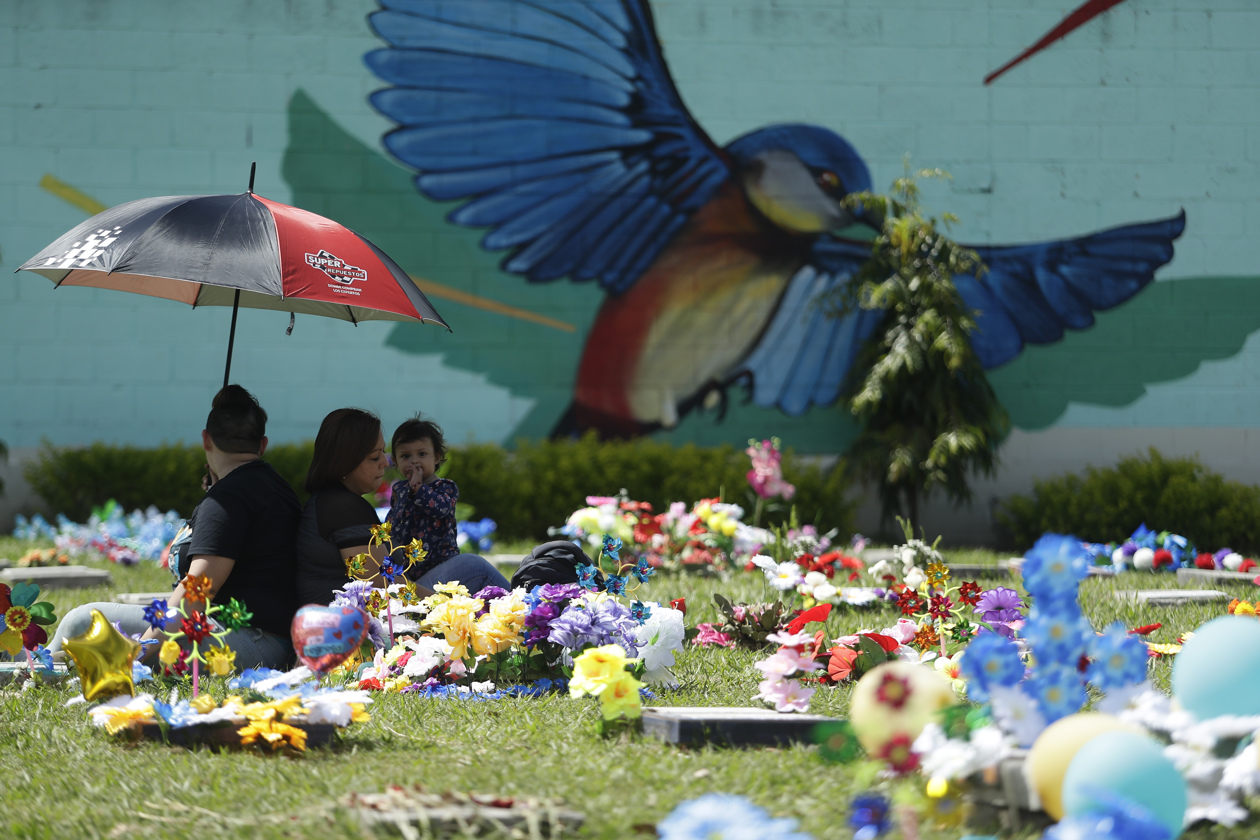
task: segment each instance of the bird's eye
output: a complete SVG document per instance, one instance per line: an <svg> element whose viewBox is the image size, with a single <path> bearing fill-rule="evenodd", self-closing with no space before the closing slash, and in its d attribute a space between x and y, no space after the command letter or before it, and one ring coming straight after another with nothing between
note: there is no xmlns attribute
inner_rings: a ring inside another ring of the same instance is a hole
<svg viewBox="0 0 1260 840"><path fill-rule="evenodd" d="M815 178L818 185L823 191L831 194L842 190L842 186L840 178L833 172L829 170L822 170L816 174Z"/></svg>

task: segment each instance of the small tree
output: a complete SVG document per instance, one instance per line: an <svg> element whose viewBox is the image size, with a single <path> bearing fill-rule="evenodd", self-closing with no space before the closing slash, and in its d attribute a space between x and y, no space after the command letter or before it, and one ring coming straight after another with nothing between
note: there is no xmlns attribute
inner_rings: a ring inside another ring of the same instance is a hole
<svg viewBox="0 0 1260 840"><path fill-rule="evenodd" d="M972 499L969 480L975 474L993 475L997 464L997 449L1009 429L1009 417L997 399L969 339L977 324L953 283L954 275L984 271L976 253L954 243L938 229L938 220L921 214L917 178L948 178L942 170L925 170L907 174L894 182L891 197L863 192L846 200L882 225L872 244L871 257L829 306L839 315L856 307L885 310L885 319L859 355L846 388L844 404L860 423L860 431L848 454L858 476L877 482L884 520L904 511L914 526L919 522L919 501L940 487L957 506ZM945 227L957 219L946 213L940 221Z"/></svg>

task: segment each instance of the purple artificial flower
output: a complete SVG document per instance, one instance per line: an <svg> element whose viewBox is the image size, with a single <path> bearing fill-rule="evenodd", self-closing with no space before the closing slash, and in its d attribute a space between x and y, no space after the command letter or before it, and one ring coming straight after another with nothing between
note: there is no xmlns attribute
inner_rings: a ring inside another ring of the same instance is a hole
<svg viewBox="0 0 1260 840"><path fill-rule="evenodd" d="M1121 547L1121 551L1125 557L1132 557L1140 546L1131 540L1124 543Z"/></svg>
<svg viewBox="0 0 1260 840"><path fill-rule="evenodd" d="M367 581L354 580L348 582L341 590L334 590L334 599L331 605L336 606L351 606L361 609L366 609L366 601L373 588L371 582Z"/></svg>
<svg viewBox="0 0 1260 840"><path fill-rule="evenodd" d="M570 650L577 650L593 638L591 612L573 605L551 623L547 638L551 642L559 645Z"/></svg>
<svg viewBox="0 0 1260 840"><path fill-rule="evenodd" d="M508 591L499 586L490 585L477 592L473 597L477 599L481 599L487 602L507 595Z"/></svg>
<svg viewBox="0 0 1260 840"><path fill-rule="evenodd" d="M1233 553L1231 548L1225 547L1217 551L1213 556L1214 564L1217 569L1224 569L1223 562L1224 558L1230 554Z"/></svg>
<svg viewBox="0 0 1260 840"><path fill-rule="evenodd" d="M1024 606L1019 595L1015 590L1004 587L998 587L984 591L978 600L973 612L981 615L982 620L988 622L1007 622L1019 620L1022 616L1020 610Z"/></svg>
<svg viewBox="0 0 1260 840"><path fill-rule="evenodd" d="M564 584L543 584L533 590L533 594L546 601L556 603L565 602L579 596L583 591L582 587L575 583L566 583Z"/></svg>

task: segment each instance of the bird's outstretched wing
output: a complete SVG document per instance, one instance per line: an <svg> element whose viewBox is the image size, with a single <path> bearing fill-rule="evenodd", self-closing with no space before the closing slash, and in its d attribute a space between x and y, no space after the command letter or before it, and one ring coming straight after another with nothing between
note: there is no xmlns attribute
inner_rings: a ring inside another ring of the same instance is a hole
<svg viewBox="0 0 1260 840"><path fill-rule="evenodd" d="M840 317L831 316L820 303L820 298L839 286L850 281L870 255L868 244L823 236L816 242L809 262L793 275L774 315L754 349L740 368L740 375L751 375L751 399L761 407L776 407L791 416L799 416L813 404L825 405L835 402L862 347L884 318L884 311L857 309Z"/></svg>
<svg viewBox="0 0 1260 840"><path fill-rule="evenodd" d="M488 250L512 249L502 267L536 282L568 276L575 280L598 279L605 289L616 294L633 283L694 210L704 204L731 171L724 156L687 113L665 66L646 0L382 0L383 9L368 16L374 29L391 46L368 53L364 61L378 77L394 86L371 95L373 106L400 125L384 137L385 146L397 159L419 171L417 187L434 200L471 199L449 216L457 224L491 228L482 242Z"/></svg>
<svg viewBox="0 0 1260 840"><path fill-rule="evenodd" d="M1118 227L1074 239L1011 247L972 246L988 269L980 278L960 274L954 281L965 303L979 314L971 342L985 368L994 368L1014 358L1026 343L1043 344L1061 340L1065 328L1082 329L1094 324L1094 312L1109 309L1129 299L1152 281L1156 270L1173 258L1173 242L1184 231L1185 212L1169 219Z"/></svg>

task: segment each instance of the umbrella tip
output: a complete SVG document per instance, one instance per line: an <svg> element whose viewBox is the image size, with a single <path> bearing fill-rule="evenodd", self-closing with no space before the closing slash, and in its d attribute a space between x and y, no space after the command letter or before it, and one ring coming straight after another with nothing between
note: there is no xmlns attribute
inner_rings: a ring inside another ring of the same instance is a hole
<svg viewBox="0 0 1260 840"><path fill-rule="evenodd" d="M251 163L251 166L249 180L248 191L251 195L254 189L254 185L256 168L256 161Z"/></svg>

